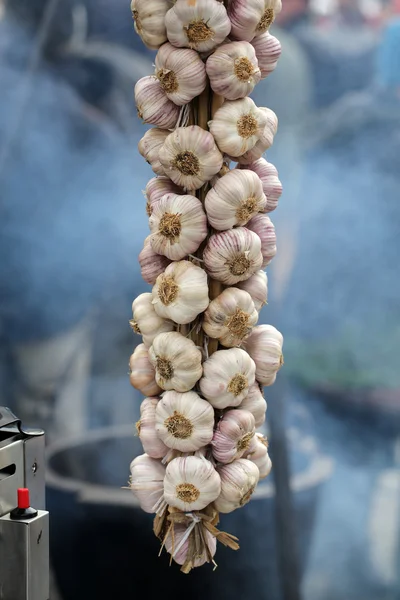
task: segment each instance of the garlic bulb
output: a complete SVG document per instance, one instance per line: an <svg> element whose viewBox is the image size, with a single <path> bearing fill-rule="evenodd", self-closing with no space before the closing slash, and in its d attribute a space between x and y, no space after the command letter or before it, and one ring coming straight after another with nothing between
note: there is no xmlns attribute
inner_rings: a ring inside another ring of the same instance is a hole
<svg viewBox="0 0 400 600"><path fill-rule="evenodd" d="M169 449L158 436L156 429L156 408L159 402L159 397L153 397L151 398L147 398L141 403L140 410L141 419L137 422L136 426L138 434L146 454L155 459L163 458L168 453Z"/></svg>
<svg viewBox="0 0 400 600"><path fill-rule="evenodd" d="M272 463L268 453L268 441L261 433L256 433L253 439L250 447L249 452L246 458L255 464L258 468L261 480L267 477L271 471L272 467Z"/></svg>
<svg viewBox="0 0 400 600"><path fill-rule="evenodd" d="M211 277L227 285L232 285L249 278L257 271L261 268L263 260L261 249L261 241L258 235L246 228L242 227L227 231L218 233L211 236L204 251L203 256L205 267Z"/></svg>
<svg viewBox="0 0 400 600"><path fill-rule="evenodd" d="M173 183L168 177L165 176L153 177L147 184L145 191L146 201L147 199L146 207L146 211L149 217L151 216L153 208L153 204L159 201L165 194L169 193L182 194L183 192L180 188Z"/></svg>
<svg viewBox="0 0 400 600"><path fill-rule="evenodd" d="M244 347L253 359L256 365L256 378L259 383L265 386L273 385L276 379L276 375L283 364L282 345L283 347L283 336L277 329L270 325L261 325L254 328L251 334L245 342Z"/></svg>
<svg viewBox="0 0 400 600"><path fill-rule="evenodd" d="M221 480L221 494L214 503L217 510L221 513L230 513L248 503L259 481L259 472L257 466L249 460L243 459L238 459L232 463L218 468Z"/></svg>
<svg viewBox="0 0 400 600"><path fill-rule="evenodd" d="M220 495L221 489L221 483L220 478L212 463L203 457L192 456L175 458L168 464L164 481L164 498L168 505L172 506L186 512L203 509L216 499Z"/></svg>
<svg viewBox="0 0 400 600"><path fill-rule="evenodd" d="M170 133L168 130L153 128L148 130L139 142L138 147L139 152L141 155L151 167L154 173L160 175L164 175L164 170L159 160L159 151L161 147Z"/></svg>
<svg viewBox="0 0 400 600"><path fill-rule="evenodd" d="M214 353L211 357L207 359L203 365L203 376L199 383L200 389L202 394L214 408L221 409L238 406L248 394L250 386L254 385L255 379L255 364L246 351L238 348L234 348L226 350L220 350Z"/></svg>
<svg viewBox="0 0 400 600"><path fill-rule="evenodd" d="M208 52L223 42L230 32L231 26L226 10L222 2L215 0L177 0L175 4L168 12L165 19L168 39L175 47L187 47L192 48L200 52Z"/></svg>
<svg viewBox="0 0 400 600"><path fill-rule="evenodd" d="M217 230L224 231L238 225L243 226L255 215L260 212L264 212L266 200L262 187L262 183L257 174L249 170L234 170L229 172L218 180L213 187L208 193L205 200L205 208L210 225Z"/></svg>
<svg viewBox="0 0 400 600"><path fill-rule="evenodd" d="M209 306L209 302L207 276L206 272L199 267L188 261L181 261L179 262L174 262L158 277L155 285L152 291L152 300L155 312L160 316L173 321L179 324L186 324L190 323Z"/></svg>
<svg viewBox="0 0 400 600"><path fill-rule="evenodd" d="M161 392L161 388L157 384L155 378L155 371L149 359L148 352L144 344L140 344L136 348L130 358L129 364L130 370L130 381L131 385L140 391L144 396L156 396Z"/></svg>
<svg viewBox="0 0 400 600"><path fill-rule="evenodd" d="M184 525L178 524L174 524L174 531L168 534L165 540L165 547L168 553L171 554L175 562L180 565L185 564L189 551L189 538L187 535L187 529ZM192 567L199 567L209 561L209 556L213 557L216 551L217 541L215 537L208 530L203 528L204 544L200 546L201 553L196 555ZM205 544L209 550L205 549Z"/></svg>
<svg viewBox="0 0 400 600"><path fill-rule="evenodd" d="M167 447L184 452L190 452L198 450L211 442L213 436L214 418L214 411L210 403L204 400L193 391L182 393L174 391L168 391L162 397L160 401L157 405L156 414L156 430L159 437Z"/></svg>
<svg viewBox="0 0 400 600"><path fill-rule="evenodd" d="M266 32L254 38L251 43L255 50L256 55L261 74L262 79L266 78L270 73L274 71L281 54L281 45L278 39L268 32Z"/></svg>
<svg viewBox="0 0 400 600"><path fill-rule="evenodd" d="M151 49L156 50L167 40L165 24L165 16L172 3L168 0L131 0L131 8L135 29L143 41L145 45Z"/></svg>
<svg viewBox="0 0 400 600"><path fill-rule="evenodd" d="M212 134L199 127L194 125L186 127L180 127L174 130L166 139L159 153L160 161L165 173L169 177L178 185L188 191L197 190L205 183L212 179L221 169L223 162L223 158L216 145Z"/></svg>
<svg viewBox="0 0 400 600"><path fill-rule="evenodd" d="M159 255L152 249L150 240L152 236L148 236L145 240L143 249L140 253L138 258L141 269L141 274L144 281L151 285L154 284L159 274L163 272L170 263L170 261L164 256Z"/></svg>
<svg viewBox="0 0 400 600"><path fill-rule="evenodd" d="M261 250L263 257L262 267L265 268L272 260L276 254L277 250L276 245L276 237L275 228L269 217L265 214L258 214L249 221L247 225L247 228L257 234L261 241Z"/></svg>
<svg viewBox="0 0 400 600"><path fill-rule="evenodd" d="M255 427L259 428L265 421L267 406L265 399L258 383L256 381L249 389L247 395L242 402L239 407L240 409L248 411L253 414L255 421Z"/></svg>
<svg viewBox="0 0 400 600"><path fill-rule="evenodd" d="M134 300L132 306L133 318L130 322L132 328L134 332L142 336L144 345L148 348L152 344L154 339L159 333L171 331L174 329L174 324L158 315L152 303L152 293L143 293Z"/></svg>
<svg viewBox="0 0 400 600"><path fill-rule="evenodd" d="M276 114L268 108L260 107L259 109L263 114L266 120L266 124L258 141L252 148L236 159L241 164L246 165L254 162L261 158L264 152L272 146L278 126L278 120Z"/></svg>
<svg viewBox="0 0 400 600"><path fill-rule="evenodd" d="M276 170L275 166L268 162L263 158L261 158L247 165L241 165L240 167L254 171L258 175L262 182L263 190L267 200L265 208L263 212L269 213L276 209L278 204L279 199L282 193L282 185L279 179L277 170Z"/></svg>
<svg viewBox="0 0 400 600"><path fill-rule="evenodd" d="M190 195L179 195L171 193L162 197L153 207L149 222L151 233L151 245L154 251L167 257L172 260L179 260L196 251L207 235L207 220L200 200Z"/></svg>
<svg viewBox="0 0 400 600"><path fill-rule="evenodd" d="M249 95L261 78L261 73L255 51L251 44L244 42L233 42L225 44L216 49L214 53L208 58L206 65L207 74L210 80L211 87L214 92L229 100L235 100Z"/></svg>
<svg viewBox="0 0 400 600"><path fill-rule="evenodd" d="M227 288L215 299L210 304L204 315L203 328L206 334L211 337L219 340L221 344L229 348L241 345L246 338L250 333L258 320L258 313L250 296L247 292L234 288Z"/></svg>
<svg viewBox="0 0 400 600"><path fill-rule="evenodd" d="M195 345L193 341L176 332L162 333L157 336L149 350L149 358L156 371L156 380L159 386L165 390L175 390L181 392L185 392L190 390L200 378L202 374L202 353Z"/></svg>
<svg viewBox="0 0 400 600"><path fill-rule="evenodd" d="M282 4L281 0L230 0L228 4L228 13L232 26L232 37L242 40L251 41L254 37L262 34L267 31L274 21L276 16L282 10Z"/></svg>
<svg viewBox="0 0 400 600"><path fill-rule="evenodd" d="M180 108L169 99L159 81L155 76L147 76L142 78L136 83L134 93L139 118L145 123L154 125L163 129L170 129L174 128L178 120L180 112Z"/></svg>
<svg viewBox="0 0 400 600"><path fill-rule="evenodd" d="M251 98L246 97L238 100L226 101L216 112L212 121L209 122L209 128L220 150L232 157L240 157L248 151L252 149L262 137L264 140L265 130L268 123L268 115L258 108Z"/></svg>
<svg viewBox="0 0 400 600"><path fill-rule="evenodd" d="M211 443L213 455L216 460L224 464L230 463L238 458L242 457L244 453L248 451L252 439L255 433L255 423L253 415L247 411L238 409L234 409L225 413L219 422L215 431L213 439Z"/></svg>
<svg viewBox="0 0 400 600"><path fill-rule="evenodd" d="M267 275L264 270L259 270L247 280L243 282L239 282L237 285L238 288L244 290L249 293L254 303L256 310L260 311L265 304L267 304L268 296L268 280Z"/></svg>
<svg viewBox="0 0 400 600"><path fill-rule="evenodd" d="M163 497L164 487L163 482L165 475L165 467L160 461L150 458L146 453L137 457L132 461L130 466L131 478L131 482L130 486L133 493L137 498L142 509L148 513L155 513L154 509L159 503Z"/></svg>
<svg viewBox="0 0 400 600"><path fill-rule="evenodd" d="M188 48L180 49L176 48L167 42L159 50L155 60L156 76L165 92L167 97L178 106L182 106L187 104L197 96L199 96L205 88L207 80L205 66L197 52Z"/></svg>

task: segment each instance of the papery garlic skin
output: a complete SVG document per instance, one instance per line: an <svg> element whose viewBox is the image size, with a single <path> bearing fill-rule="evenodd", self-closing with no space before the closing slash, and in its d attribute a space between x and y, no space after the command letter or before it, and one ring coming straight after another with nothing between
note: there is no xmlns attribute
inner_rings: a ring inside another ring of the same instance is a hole
<svg viewBox="0 0 400 600"><path fill-rule="evenodd" d="M246 97L238 100L226 101L215 113L214 117L209 123L209 129L214 138L220 151L225 153L233 158L241 156L253 148L256 144L265 134L265 129L268 123L268 115L258 108L251 98Z"/></svg>
<svg viewBox="0 0 400 600"><path fill-rule="evenodd" d="M215 0L177 0L175 4L168 12L165 19L168 39L172 45L179 47L185 47L192 48L200 52L208 52L223 42L230 32L231 26L226 10L222 2Z"/></svg>
<svg viewBox="0 0 400 600"><path fill-rule="evenodd" d="M252 439L255 433L255 423L253 415L248 411L237 409L233 409L225 413L218 423L211 443L214 458L220 463L227 464L241 457L248 451Z"/></svg>
<svg viewBox="0 0 400 600"><path fill-rule="evenodd" d="M146 207L146 211L149 217L151 216L153 209L153 205L161 199L165 195L169 193L179 194L183 194L183 191L166 176L153 177L147 184L145 191L146 201L147 199Z"/></svg>
<svg viewBox="0 0 400 600"><path fill-rule="evenodd" d="M277 253L275 227L267 214L258 214L247 223L247 228L257 234L261 241L261 250L263 257L262 267L264 268L270 263Z"/></svg>
<svg viewBox="0 0 400 600"><path fill-rule="evenodd" d="M214 53L209 57L206 64L206 68L212 90L217 94L229 100L235 100L249 95L253 90L255 86L261 79L261 73L255 51L251 44L244 42L231 42L223 45L216 49Z"/></svg>
<svg viewBox="0 0 400 600"><path fill-rule="evenodd" d="M259 177L262 183L264 193L267 200L264 212L268 213L274 211L277 207L279 199L282 193L282 185L279 179L278 172L274 165L273 165L263 158L261 158L247 165L240 165L240 168L254 171Z"/></svg>
<svg viewBox="0 0 400 600"><path fill-rule="evenodd" d="M256 310L259 312L267 302L268 298L268 280L266 272L262 270L259 270L247 280L243 282L239 282L237 285L238 288L243 290L249 293L254 303Z"/></svg>
<svg viewBox="0 0 400 600"><path fill-rule="evenodd" d="M148 130L138 143L138 150L141 155L151 167L154 173L158 175L164 175L164 170L159 160L159 151L161 147L170 133L168 130L156 128L153 128Z"/></svg>
<svg viewBox="0 0 400 600"><path fill-rule="evenodd" d="M145 45L149 48L155 50L159 48L167 39L165 23L165 15L170 8L172 3L168 0L131 0L131 10L134 21L135 30L141 38Z"/></svg>
<svg viewBox="0 0 400 600"><path fill-rule="evenodd" d="M254 48L261 73L261 79L265 78L274 71L276 67L281 54L282 49L279 40L268 32L266 32L254 38L251 43Z"/></svg>
<svg viewBox="0 0 400 600"><path fill-rule="evenodd" d="M218 233L211 236L204 251L203 256L205 267L211 277L227 285L233 285L246 280L262 267L263 257L261 251L261 241L257 234L244 227L242 227Z"/></svg>
<svg viewBox="0 0 400 600"><path fill-rule="evenodd" d="M219 172L223 164L223 157L216 145L213 136L208 132L196 125L185 127L178 127L167 137L159 153L160 161L165 173L169 177L178 185L188 191L196 190L209 181Z"/></svg>
<svg viewBox="0 0 400 600"><path fill-rule="evenodd" d="M162 333L157 336L149 350L149 358L155 369L155 374L157 383L163 390L175 390L181 392L186 392L190 390L200 378L202 374L202 353L195 345L193 341L176 332Z"/></svg>
<svg viewBox="0 0 400 600"><path fill-rule="evenodd" d="M267 404L259 385L256 381L249 389L247 395L240 404L239 408L251 412L255 420L255 427L258 428L262 426L265 421L267 408Z"/></svg>
<svg viewBox="0 0 400 600"><path fill-rule="evenodd" d="M134 93L139 118L145 123L153 125L163 129L170 129L174 128L178 121L180 108L169 99L157 78L153 76L147 76L142 78L136 83Z"/></svg>
<svg viewBox="0 0 400 600"><path fill-rule="evenodd" d="M203 327L206 334L211 338L218 339L223 346L230 348L240 346L251 332L258 320L258 313L250 296L247 292L232 287L226 289L215 299L211 302L204 314Z"/></svg>
<svg viewBox="0 0 400 600"><path fill-rule="evenodd" d="M167 257L158 254L151 248L151 236L148 236L145 240L143 249L140 253L138 258L141 269L141 275L145 282L153 286L159 274L162 273L171 262Z"/></svg>
<svg viewBox="0 0 400 600"><path fill-rule="evenodd" d="M159 397L149 397L142 402L140 408L140 419L137 423L136 426L138 434L146 454L155 459L159 459L164 457L168 453L169 449L158 436L156 429L156 408L159 402Z"/></svg>
<svg viewBox="0 0 400 600"><path fill-rule="evenodd" d="M283 340L282 334L274 327L270 325L260 325L255 327L250 335L244 343L244 348L250 355L256 364L256 378L259 383L265 386L273 385L276 379L276 375L283 364L283 356L282 352Z"/></svg>
<svg viewBox="0 0 400 600"><path fill-rule="evenodd" d="M238 348L224 350L220 350L216 352L203 363L203 376L199 383L200 389L202 394L214 408L220 409L239 406L247 395L250 388L255 382L255 364L248 353Z"/></svg>
<svg viewBox="0 0 400 600"><path fill-rule="evenodd" d="M270 474L272 467L272 463L268 453L268 441L261 433L257 433L254 437L250 446L248 455L246 455L246 458L255 464L258 468L260 476L260 479L264 479Z"/></svg>
<svg viewBox="0 0 400 600"><path fill-rule="evenodd" d="M189 538L186 539L185 537L187 529L184 525L178 524L174 524L174 533L171 532L166 538L165 543L165 547L168 553L171 554L175 562L180 565L183 565L186 561L189 550ZM217 539L208 530L204 529L204 540L209 552L208 554L204 547L202 553L203 554L196 556L192 567L199 567L210 561L209 560L209 556L210 554L212 558L215 554L217 545ZM184 542L181 541L185 538Z"/></svg>
<svg viewBox="0 0 400 600"><path fill-rule="evenodd" d="M196 451L210 443L213 437L214 417L214 411L210 403L203 399L196 393L192 391L184 393L180 393L175 391L167 391L162 397L156 408L156 430L159 437L167 447L184 452L189 452Z"/></svg>
<svg viewBox="0 0 400 600"><path fill-rule="evenodd" d="M132 328L134 332L142 336L144 345L148 348L152 345L154 339L159 333L171 331L174 329L174 323L159 316L156 312L152 303L152 293L143 293L136 298L132 304L133 319L130 322Z"/></svg>
<svg viewBox="0 0 400 600"><path fill-rule="evenodd" d="M165 475L165 466L158 460L153 459L146 454L137 457L132 461L130 466L131 478L130 486L133 493L139 502L142 509L147 513L155 513L154 509L159 503L163 496L164 488L163 482Z"/></svg>
<svg viewBox="0 0 400 600"><path fill-rule="evenodd" d="M254 37L262 34L267 31L275 19L276 15L282 10L282 4L281 0L229 0L228 7L228 14L232 24L232 29L231 33L233 38L242 40L251 41Z"/></svg>
<svg viewBox="0 0 400 600"><path fill-rule="evenodd" d="M181 324L187 324L192 322L201 313L208 307L209 301L207 275L204 270L189 261L179 261L171 264L157 279L152 291L152 301L155 312L161 317L165 319L170 319L176 323Z"/></svg>
<svg viewBox="0 0 400 600"><path fill-rule="evenodd" d="M221 484L220 477L210 461L202 457L192 456L175 458L168 464L164 481L164 499L168 504L185 512L189 512L195 510L201 510L219 497L221 490Z"/></svg>
<svg viewBox="0 0 400 600"><path fill-rule="evenodd" d="M172 260L179 260L196 251L207 235L207 220L200 200L190 195L166 194L152 208L152 213L149 219L149 224L151 232L151 246L156 253L161 254Z"/></svg>
<svg viewBox="0 0 400 600"><path fill-rule="evenodd" d="M245 459L237 459L233 463L217 468L221 478L221 494L214 503L217 510L221 513L229 513L243 506L249 502L260 478L257 466L249 460Z"/></svg>
<svg viewBox="0 0 400 600"><path fill-rule="evenodd" d="M276 134L278 126L278 120L276 114L270 109L263 107L259 107L260 112L262 112L266 121L266 124L256 144L252 148L236 159L241 165L247 165L260 159L266 150L267 150L273 145L274 137Z"/></svg>
<svg viewBox="0 0 400 600"><path fill-rule="evenodd" d="M187 48L179 49L173 46L169 43L165 43L158 51L155 61L155 74L158 79L168 98L178 106L182 106L187 104L202 93L206 86L207 80L205 66L203 62L196 51Z"/></svg>
<svg viewBox="0 0 400 600"><path fill-rule="evenodd" d="M130 358L129 364L130 370L130 381L131 385L140 391L144 396L157 396L162 390L157 384L155 378L155 371L149 359L148 352L144 344L140 344L136 348Z"/></svg>
<svg viewBox="0 0 400 600"><path fill-rule="evenodd" d="M235 226L244 226L254 216L260 212L264 212L266 204L266 198L262 187L262 183L257 174L249 170L232 170L219 179L208 193L205 199L205 208L210 225L216 230L223 231L233 228Z"/></svg>

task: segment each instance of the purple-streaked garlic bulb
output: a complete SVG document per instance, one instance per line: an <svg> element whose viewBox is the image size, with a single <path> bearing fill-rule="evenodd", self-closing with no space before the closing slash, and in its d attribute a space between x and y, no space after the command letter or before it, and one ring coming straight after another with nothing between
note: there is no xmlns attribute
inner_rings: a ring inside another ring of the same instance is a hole
<svg viewBox="0 0 400 600"><path fill-rule="evenodd" d="M218 423L212 442L212 450L214 458L219 462L225 464L229 463L241 457L248 451L252 439L255 433L255 421L253 416L249 411L238 409L234 409L225 413Z"/></svg>
<svg viewBox="0 0 400 600"><path fill-rule="evenodd" d="M267 302L268 300L268 280L266 272L262 270L259 270L247 280L237 284L237 287L249 293L254 303L256 310L260 311Z"/></svg>
<svg viewBox="0 0 400 600"><path fill-rule="evenodd" d="M156 430L156 408L159 402L159 397L150 397L152 398L147 398L141 403L140 410L140 419L136 424L136 428L140 439L146 454L155 459L163 458L168 453L169 449L162 441L159 437Z"/></svg>
<svg viewBox="0 0 400 600"><path fill-rule="evenodd" d="M162 333L155 338L152 345L149 350L149 359L155 370L155 377L158 385L165 390L175 390L181 392L186 392L190 390L200 378L202 374L202 353L196 346L193 341L176 332Z"/></svg>
<svg viewBox="0 0 400 600"><path fill-rule="evenodd" d="M138 258L141 270L141 275L145 282L151 285L155 284L157 278L171 262L167 257L158 254L152 249L151 242L151 236L148 236L145 240L143 249L140 253Z"/></svg>
<svg viewBox="0 0 400 600"><path fill-rule="evenodd" d="M207 83L205 65L196 51L186 48L177 48L166 42L158 51L155 61L155 74L161 85L168 99L178 106L186 105L197 96L200 95L205 88Z"/></svg>
<svg viewBox="0 0 400 600"><path fill-rule="evenodd" d="M165 15L172 5L172 0L131 0L131 11L134 22L135 30L141 38L145 45L149 48L155 50L159 48L167 39L165 23Z"/></svg>
<svg viewBox="0 0 400 600"><path fill-rule="evenodd" d="M151 167L154 173L158 175L164 175L164 169L159 160L159 151L161 147L170 133L167 129L151 128L145 134L138 143L138 150L141 155Z"/></svg>
<svg viewBox="0 0 400 600"><path fill-rule="evenodd" d="M147 513L152 513L156 512L156 508L162 500L164 491L165 466L158 460L154 460L145 453L135 458L131 463L130 467L131 477L130 486L133 493L139 502L142 509Z"/></svg>
<svg viewBox="0 0 400 600"><path fill-rule="evenodd" d="M155 370L149 359L148 351L144 344L140 344L136 348L130 358L129 364L130 370L130 384L146 396L157 396L162 391L155 379Z"/></svg>
<svg viewBox="0 0 400 600"><path fill-rule="evenodd" d="M258 319L258 313L250 296L247 292L232 287L224 290L217 298L210 302L209 306L204 314L203 328L206 334L210 337L219 340L222 345L228 348L240 346L250 334Z"/></svg>
<svg viewBox="0 0 400 600"><path fill-rule="evenodd" d="M250 446L248 454L247 453L246 458L255 464L258 468L260 475L260 479L264 479L270 474L272 467L272 463L268 453L268 440L261 433L257 433L254 437Z"/></svg>
<svg viewBox="0 0 400 600"><path fill-rule="evenodd" d="M283 336L276 328L270 325L261 325L254 328L252 332L245 342L244 347L256 364L256 378L258 382L265 386L273 385L276 379L276 375L283 364L283 356L282 352L283 340Z"/></svg>
<svg viewBox="0 0 400 600"><path fill-rule="evenodd" d="M177 186L167 177L161 175L153 178L147 183L145 191L146 203L146 211L148 216L150 217L153 209L153 205L159 201L163 196L169 193L179 194L183 194L183 190L182 190Z"/></svg>
<svg viewBox="0 0 400 600"><path fill-rule="evenodd" d="M233 38L242 40L251 41L256 37L266 32L275 20L276 16L282 9L282 4L281 0L229 0L228 7L228 13L232 26L231 34Z"/></svg>
<svg viewBox="0 0 400 600"><path fill-rule="evenodd" d="M265 421L266 414L267 408L267 404L262 391L260 388L259 384L256 382L249 388L248 393L239 406L240 409L248 411L252 414L255 420L255 427L258 428L262 426Z"/></svg>
<svg viewBox="0 0 400 600"><path fill-rule="evenodd" d="M254 38L251 43L254 48L261 73L261 79L265 78L274 71L276 67L281 54L282 49L279 40L268 32L266 32Z"/></svg>
<svg viewBox="0 0 400 600"><path fill-rule="evenodd" d="M138 115L144 123L154 125L163 129L171 129L177 124L180 112L180 108L168 98L159 80L153 76L147 76L142 78L136 83L134 92Z"/></svg>
<svg viewBox="0 0 400 600"><path fill-rule="evenodd" d="M221 479L221 493L214 504L218 511L222 513L230 513L248 503L258 483L260 477L258 468L252 461L245 459L238 459L231 463L218 468L218 472Z"/></svg>
<svg viewBox="0 0 400 600"><path fill-rule="evenodd" d="M261 241L261 250L263 257L262 267L265 268L272 260L275 256L277 251L276 242L276 234L274 225L267 214L256 214L247 224L247 228L257 234Z"/></svg>
<svg viewBox="0 0 400 600"><path fill-rule="evenodd" d="M247 165L240 165L242 169L248 169L253 171L258 175L262 182L263 190L267 200L265 208L263 212L269 213L276 209L282 193L282 185L279 179L278 173L274 165L270 163L263 158L259 158L258 160Z"/></svg>
<svg viewBox="0 0 400 600"><path fill-rule="evenodd" d="M174 324L170 321L159 316L155 310L152 301L152 293L143 293L134 300L132 306L133 318L130 322L131 327L135 333L142 335L144 345L148 348L151 346L155 338L159 333L171 331L174 329Z"/></svg>
<svg viewBox="0 0 400 600"><path fill-rule="evenodd" d="M261 78L261 73L255 51L251 44L245 42L230 42L221 46L207 59L206 68L211 87L215 93L229 100L235 100L249 95Z"/></svg>
<svg viewBox="0 0 400 600"><path fill-rule="evenodd" d="M172 506L186 512L201 510L217 499L221 491L221 482L220 477L212 463L203 457L193 456L177 457L170 462L167 467L164 482L164 498L168 505Z"/></svg>
<svg viewBox="0 0 400 600"><path fill-rule="evenodd" d="M182 565L186 562L189 550L189 541L188 530L191 526L186 527L180 524L176 524L173 529L167 536L165 542L165 547L167 551L172 557L177 564ZM216 551L217 541L215 537L208 530L204 530L204 541L207 548L203 546L200 553L196 555L193 566L195 567L199 567L210 561L209 560L209 556L213 557Z"/></svg>

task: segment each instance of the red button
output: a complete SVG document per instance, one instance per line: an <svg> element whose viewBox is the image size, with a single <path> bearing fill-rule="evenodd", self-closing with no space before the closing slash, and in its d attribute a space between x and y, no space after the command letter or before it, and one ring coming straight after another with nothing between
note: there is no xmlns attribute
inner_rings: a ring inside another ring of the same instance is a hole
<svg viewBox="0 0 400 600"><path fill-rule="evenodd" d="M26 509L30 507L30 500L29 489L25 488L20 488L17 490L18 498L18 508L22 509Z"/></svg>

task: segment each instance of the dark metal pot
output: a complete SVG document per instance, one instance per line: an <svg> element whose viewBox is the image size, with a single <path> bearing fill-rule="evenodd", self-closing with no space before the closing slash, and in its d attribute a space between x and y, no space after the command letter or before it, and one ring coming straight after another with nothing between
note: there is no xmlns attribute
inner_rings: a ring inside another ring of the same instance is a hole
<svg viewBox="0 0 400 600"><path fill-rule="evenodd" d="M236 553L219 545L216 557L218 568L214 573L210 565L195 570L188 576L183 575L175 563L170 567L167 553L158 558L160 544L152 532L152 516L143 513L129 490L120 489L128 480L130 460L142 451L139 439L134 437L132 425L89 432L78 440L54 444L48 451L48 487L47 502L51 517L51 554L56 576L64 600L101 600L134 597L136 589L146 594L146 598L168 600L180 598L220 600L225 598L247 600L256 596L258 600L276 600L281 596L277 570L274 531L273 485L271 480L259 485L257 494L249 505L229 515L222 515L221 529L239 537L241 549ZM318 456L312 438L308 438L302 450L296 453L295 472L292 483L295 500L302 568L304 570L313 529L315 510L319 488L331 473L331 460Z"/></svg>

